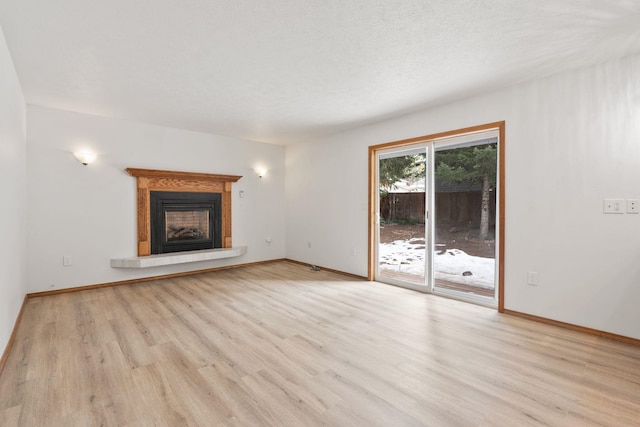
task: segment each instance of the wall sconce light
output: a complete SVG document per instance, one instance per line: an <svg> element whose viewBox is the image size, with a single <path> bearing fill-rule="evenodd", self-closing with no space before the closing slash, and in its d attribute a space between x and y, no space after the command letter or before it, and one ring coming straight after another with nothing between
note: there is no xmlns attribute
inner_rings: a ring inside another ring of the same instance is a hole
<svg viewBox="0 0 640 427"><path fill-rule="evenodd" d="M76 159L85 166L91 163L97 158L97 154L93 152L85 150L81 151L78 151L73 153Z"/></svg>
<svg viewBox="0 0 640 427"><path fill-rule="evenodd" d="M266 175L266 169L262 167L259 167L255 169L255 171L258 177L261 178L265 175Z"/></svg>

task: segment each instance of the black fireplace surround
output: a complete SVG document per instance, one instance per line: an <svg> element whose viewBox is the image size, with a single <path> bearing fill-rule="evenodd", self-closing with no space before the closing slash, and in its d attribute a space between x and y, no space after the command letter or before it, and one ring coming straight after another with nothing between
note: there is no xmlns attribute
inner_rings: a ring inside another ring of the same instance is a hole
<svg viewBox="0 0 640 427"><path fill-rule="evenodd" d="M221 193L170 192L150 191L151 254L155 254L217 248L222 248L221 229L222 218L221 205Z"/></svg>

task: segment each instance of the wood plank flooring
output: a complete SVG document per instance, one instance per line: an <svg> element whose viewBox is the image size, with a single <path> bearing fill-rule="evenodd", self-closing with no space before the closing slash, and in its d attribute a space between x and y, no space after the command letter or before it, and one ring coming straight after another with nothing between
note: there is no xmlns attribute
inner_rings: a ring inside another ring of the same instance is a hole
<svg viewBox="0 0 640 427"><path fill-rule="evenodd" d="M303 266L282 262L179 278L29 299L0 383L0 426L518 426L640 425L640 348L634 346L497 313L495 310L376 283L355 280L327 272L313 272Z"/></svg>

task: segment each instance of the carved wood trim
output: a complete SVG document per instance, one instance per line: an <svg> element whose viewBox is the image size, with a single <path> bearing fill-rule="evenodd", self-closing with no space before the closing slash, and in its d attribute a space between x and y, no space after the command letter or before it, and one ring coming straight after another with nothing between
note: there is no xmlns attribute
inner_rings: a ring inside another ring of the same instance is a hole
<svg viewBox="0 0 640 427"><path fill-rule="evenodd" d="M212 182L236 182L243 176L199 173L172 171L148 169L128 168L125 170L132 176L136 177L159 178L166 179L189 180Z"/></svg>
<svg viewBox="0 0 640 427"><path fill-rule="evenodd" d="M125 170L132 176L137 177L137 224L138 256L146 256L151 255L150 235L150 191L157 191L209 192L222 194L222 247L227 248L232 248L231 223L231 193L232 183L237 181L243 176L170 171L146 169L128 168Z"/></svg>

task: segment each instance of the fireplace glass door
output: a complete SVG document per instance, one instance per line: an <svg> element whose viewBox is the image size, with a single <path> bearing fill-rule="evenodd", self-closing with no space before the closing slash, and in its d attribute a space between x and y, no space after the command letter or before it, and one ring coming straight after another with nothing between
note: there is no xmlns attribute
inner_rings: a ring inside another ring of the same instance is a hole
<svg viewBox="0 0 640 427"><path fill-rule="evenodd" d="M211 239L210 230L210 212L204 209L200 210L165 210L165 235L164 239L169 242L176 241L183 241Z"/></svg>
<svg viewBox="0 0 640 427"><path fill-rule="evenodd" d="M151 244L152 254L218 248L222 247L221 243L221 193L157 192L151 191Z"/></svg>

